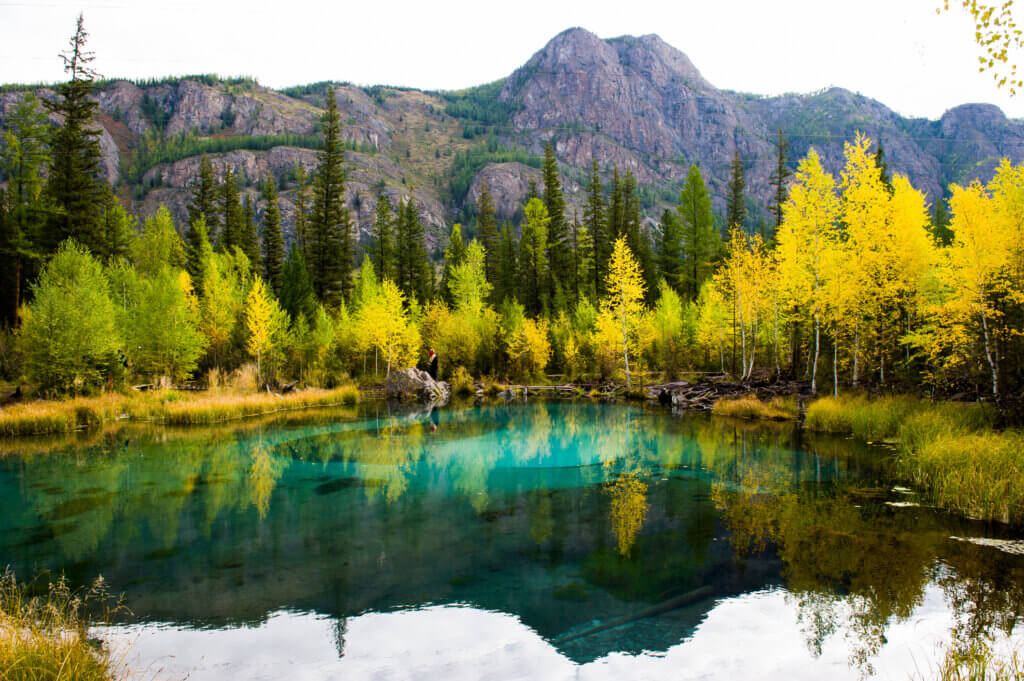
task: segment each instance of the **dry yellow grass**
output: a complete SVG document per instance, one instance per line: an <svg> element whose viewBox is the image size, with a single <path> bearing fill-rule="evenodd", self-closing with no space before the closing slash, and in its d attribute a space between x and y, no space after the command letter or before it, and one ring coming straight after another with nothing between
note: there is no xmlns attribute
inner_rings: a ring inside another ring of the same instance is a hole
<svg viewBox="0 0 1024 681"><path fill-rule="evenodd" d="M751 393L741 397L732 399L721 399L715 402L712 413L717 416L740 418L774 420L795 420L799 414L799 408L794 397L776 397L766 402L759 400L755 394Z"/></svg>
<svg viewBox="0 0 1024 681"><path fill-rule="evenodd" d="M353 385L334 389L307 389L283 395L264 393L242 393L220 390L197 393L162 391L127 395L110 394L97 397L28 402L0 409L0 437L49 434L92 429L118 420L147 421L176 425L207 424L303 408L356 404L359 398L357 389Z"/></svg>

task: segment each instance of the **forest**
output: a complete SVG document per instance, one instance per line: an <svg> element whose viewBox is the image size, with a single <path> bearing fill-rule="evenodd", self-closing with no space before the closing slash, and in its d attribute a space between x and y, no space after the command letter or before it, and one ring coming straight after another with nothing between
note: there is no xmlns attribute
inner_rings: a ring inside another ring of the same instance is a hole
<svg viewBox="0 0 1024 681"><path fill-rule="evenodd" d="M2 377L48 396L88 394L132 383L210 384L252 363L259 385L297 381L314 387L381 381L393 367L418 364L432 347L442 359L442 375L524 381L615 380L631 386L698 372L719 372L745 382L786 378L808 380L814 393L845 388L969 396L993 401L1010 421L1019 419L1024 291L1024 168L1004 162L987 185L954 186L933 208L903 175L889 175L881 148L861 134L847 142L841 176L829 175L812 148L791 173L787 164L788 143L779 132L771 226L754 235L743 230L748 202L739 154L733 166L724 234L715 225L708 191L698 166L691 167L674 210L665 210L658 225L641 223L641 191L631 171L591 169L582 216L568 216L557 162L550 144L542 160L543 186L530 188L519 225L497 222L486 183L477 200L471 241L455 223L440 263L430 259L420 216L410 195L395 207L380 199L370 244L357 244L346 196L345 145L332 89L317 138L302 142L318 149L318 168L309 176L297 171L296 228L291 240L282 232L275 177L264 178L260 203L239 200L238 179L230 170L218 178L205 155L193 185L188 224L177 226L165 208L138 226L100 177L97 133L90 128L96 83L86 59L68 60L69 76L54 103L21 97L4 133L0 162L8 181L0 199L0 256L3 260ZM65 118L61 128L47 125L44 106ZM464 175L477 165L470 154L455 160ZM452 105L469 106L473 100L452 97Z"/></svg>

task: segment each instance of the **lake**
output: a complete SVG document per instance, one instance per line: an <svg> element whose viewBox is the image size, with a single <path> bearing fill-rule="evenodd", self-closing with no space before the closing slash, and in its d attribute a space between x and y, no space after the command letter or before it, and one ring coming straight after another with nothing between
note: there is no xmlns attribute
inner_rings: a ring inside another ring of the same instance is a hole
<svg viewBox="0 0 1024 681"><path fill-rule="evenodd" d="M231 679L722 679L921 678L936 668L944 646L983 636L1008 649L1022 642L1015 626L1024 610L1024 558L1008 550L1019 533L931 509L889 474L892 449L801 432L790 424L740 422L635 405L551 401L447 407L433 412L401 411L372 403L349 409L302 412L214 428L176 429L141 425L69 438L8 440L0 448L0 561L24 579L48 568L83 586L101 575L133 610L99 631L138 678L216 681Z"/></svg>

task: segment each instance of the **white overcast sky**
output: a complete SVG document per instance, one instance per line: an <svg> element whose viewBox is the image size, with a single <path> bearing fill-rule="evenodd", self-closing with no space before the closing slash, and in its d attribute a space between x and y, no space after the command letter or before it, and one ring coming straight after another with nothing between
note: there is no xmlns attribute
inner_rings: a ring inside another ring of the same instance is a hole
<svg viewBox="0 0 1024 681"><path fill-rule="evenodd" d="M330 79L450 90L491 81L510 74L559 31L578 25L603 37L655 33L688 55L705 77L719 88L766 94L813 91L836 84L877 99L904 115L937 118L950 107L967 102L997 103L1010 117L1024 118L1024 93L1015 98L996 88L989 74L978 74L972 22L959 10L936 14L942 0L739 0L652 2L641 0L596 1L524 0L506 3L454 0L399 2L388 0L275 0L0 0L0 82L58 81L63 75L57 54L65 45L79 10L84 12L97 69L106 77L141 77L203 73L256 76L262 84L277 87Z"/></svg>

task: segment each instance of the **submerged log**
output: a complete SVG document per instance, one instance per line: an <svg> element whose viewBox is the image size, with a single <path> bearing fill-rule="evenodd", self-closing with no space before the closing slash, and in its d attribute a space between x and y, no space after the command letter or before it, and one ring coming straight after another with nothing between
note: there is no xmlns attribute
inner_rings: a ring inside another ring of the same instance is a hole
<svg viewBox="0 0 1024 681"><path fill-rule="evenodd" d="M643 619L651 617L710 598L714 593L712 587L704 586L642 610L636 613L613 619L568 636L559 637L556 642L563 643L592 635L599 632L618 627Z"/></svg>

